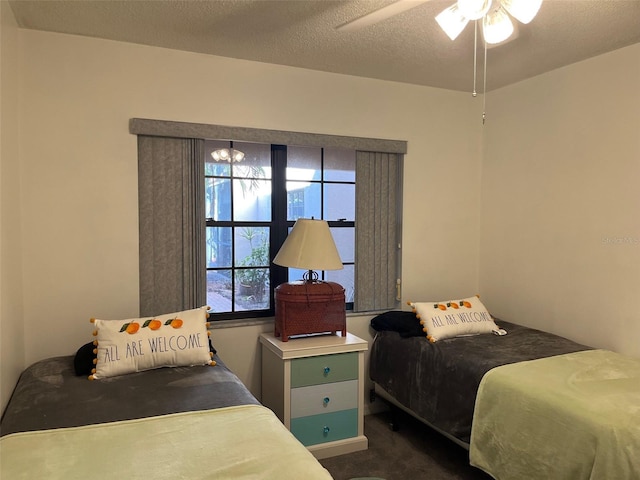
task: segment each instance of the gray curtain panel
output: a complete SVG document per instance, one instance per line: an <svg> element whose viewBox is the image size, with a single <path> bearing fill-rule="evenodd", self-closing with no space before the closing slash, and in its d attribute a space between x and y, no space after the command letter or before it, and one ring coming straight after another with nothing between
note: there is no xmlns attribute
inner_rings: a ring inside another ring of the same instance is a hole
<svg viewBox="0 0 640 480"><path fill-rule="evenodd" d="M204 171L204 141L200 139L182 139L139 135L138 139L140 280L140 316L150 316L204 306L206 302L206 270L202 268L205 264Z"/></svg>
<svg viewBox="0 0 640 480"><path fill-rule="evenodd" d="M397 291L397 282L400 277L401 209L402 194L401 190L402 172L402 154L357 151L356 156L356 249L354 311L369 311L396 308L400 302L396 299Z"/></svg>

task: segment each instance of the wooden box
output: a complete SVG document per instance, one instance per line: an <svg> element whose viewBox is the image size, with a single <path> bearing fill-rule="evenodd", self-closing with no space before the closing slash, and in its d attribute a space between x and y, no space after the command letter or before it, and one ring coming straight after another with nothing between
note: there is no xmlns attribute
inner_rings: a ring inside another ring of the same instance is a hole
<svg viewBox="0 0 640 480"><path fill-rule="evenodd" d="M311 282L298 281L279 285L275 290L275 324L274 335L281 338L284 343L293 335L298 335L329 332L334 334L339 331L346 337L345 290L339 283L315 281Z"/></svg>

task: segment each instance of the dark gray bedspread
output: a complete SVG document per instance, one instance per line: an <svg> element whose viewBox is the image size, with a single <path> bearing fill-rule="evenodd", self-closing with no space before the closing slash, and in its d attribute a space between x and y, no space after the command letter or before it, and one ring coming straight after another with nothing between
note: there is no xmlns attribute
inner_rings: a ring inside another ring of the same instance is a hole
<svg viewBox="0 0 640 480"><path fill-rule="evenodd" d="M243 404L260 404L237 377L216 356L217 366L204 366L165 368L91 381L85 376L75 376L72 356L45 359L27 368L22 374L2 418L0 426L0 436L16 432L86 425L154 416L187 411L203 410Z"/></svg>
<svg viewBox="0 0 640 480"><path fill-rule="evenodd" d="M401 404L431 424L468 444L470 440L471 426L476 393L483 375L492 368L502 365L590 349L567 339L537 330L502 321L496 320L497 324L509 332L504 336L487 334L442 340L435 343L428 342L425 337L402 338L398 333L391 331L378 332L372 346L370 357L370 378Z"/></svg>

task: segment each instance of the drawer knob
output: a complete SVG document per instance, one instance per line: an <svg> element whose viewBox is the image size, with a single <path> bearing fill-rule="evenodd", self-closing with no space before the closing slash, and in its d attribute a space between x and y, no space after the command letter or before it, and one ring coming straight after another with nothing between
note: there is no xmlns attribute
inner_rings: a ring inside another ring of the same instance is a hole
<svg viewBox="0 0 640 480"><path fill-rule="evenodd" d="M331 371L330 367L326 366L328 367L324 367L324 375L327 376L330 372Z"/></svg>
<svg viewBox="0 0 640 480"><path fill-rule="evenodd" d="M323 431L323 433L325 436L329 434L330 430L331 429L327 426L324 426Z"/></svg>
<svg viewBox="0 0 640 480"><path fill-rule="evenodd" d="M330 400L330 398L329 397L325 397L323 400L323 404L325 407L329 404Z"/></svg>

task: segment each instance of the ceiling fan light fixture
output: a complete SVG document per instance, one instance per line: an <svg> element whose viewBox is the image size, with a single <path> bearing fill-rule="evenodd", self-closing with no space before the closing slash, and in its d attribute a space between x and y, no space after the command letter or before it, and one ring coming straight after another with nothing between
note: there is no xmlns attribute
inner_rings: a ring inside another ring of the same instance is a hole
<svg viewBox="0 0 640 480"><path fill-rule="evenodd" d="M461 12L457 4L453 4L453 5L444 10L438 15L435 18L442 29L452 41L455 40L466 26L469 21Z"/></svg>
<svg viewBox="0 0 640 480"><path fill-rule="evenodd" d="M235 162L239 162L243 160L245 155L243 152L235 149L222 148L214 151L210 154L215 161L225 161L230 163Z"/></svg>
<svg viewBox="0 0 640 480"><path fill-rule="evenodd" d="M469 20L476 20L481 18L486 15L490 8L493 0L458 0L457 5L461 13L465 17Z"/></svg>
<svg viewBox="0 0 640 480"><path fill-rule="evenodd" d="M542 0L501 0L502 6L506 9L508 13L519 21L524 24L530 23L537 14L542 4Z"/></svg>
<svg viewBox="0 0 640 480"><path fill-rule="evenodd" d="M506 11L501 6L484 17L483 22L483 35L484 39L487 44L497 44L503 42L513 34L514 30L513 24Z"/></svg>

